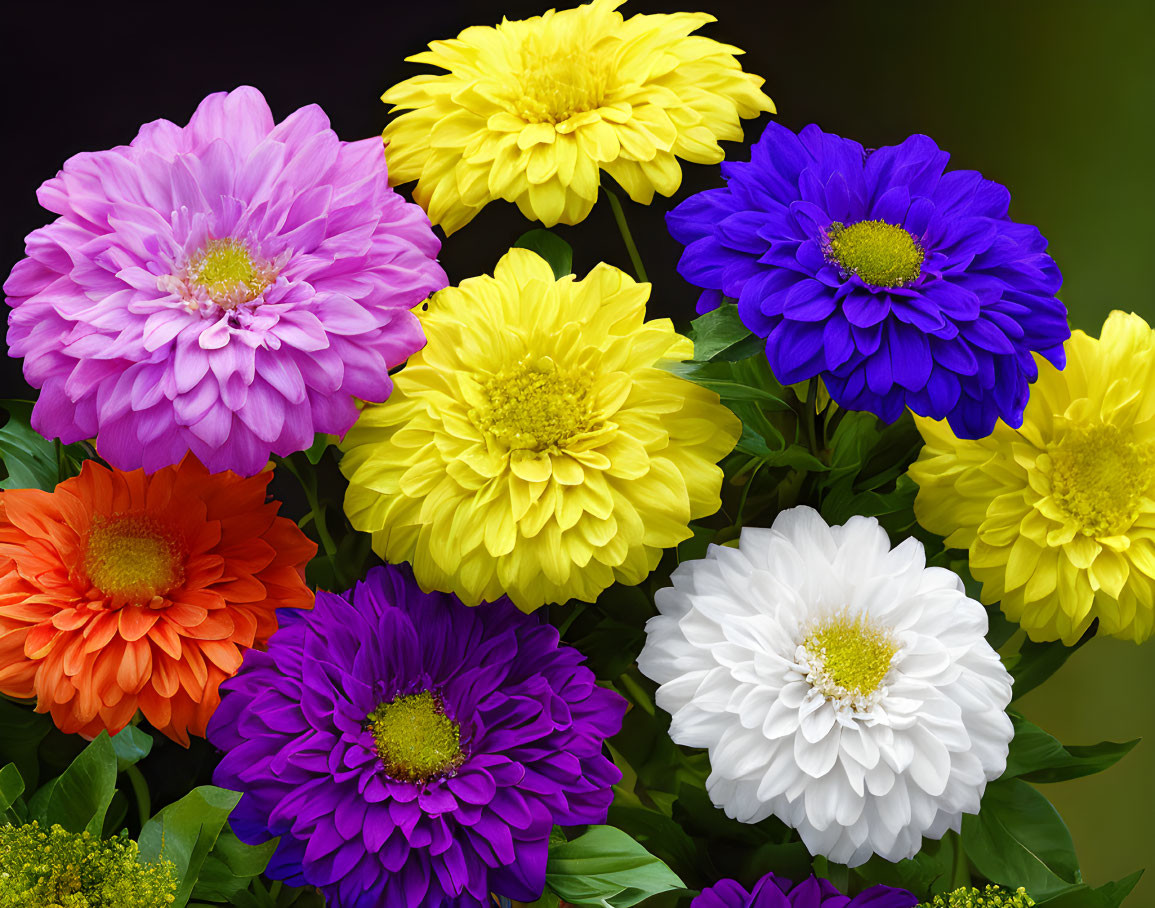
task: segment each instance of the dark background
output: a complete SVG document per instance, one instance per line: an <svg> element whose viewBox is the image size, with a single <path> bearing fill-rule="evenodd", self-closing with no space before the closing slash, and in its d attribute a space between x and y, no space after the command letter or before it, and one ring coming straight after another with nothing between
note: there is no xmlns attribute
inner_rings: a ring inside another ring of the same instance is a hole
<svg viewBox="0 0 1155 908"><path fill-rule="evenodd" d="M1094 334L1111 308L1131 309L1155 322L1155 250L1155 2L1147 0L1032 2L806 2L715 0L629 0L625 14L705 9L720 19L702 32L745 49L744 68L764 77L783 124L798 129L810 122L873 146L896 143L915 131L928 134L952 154L952 167L973 168L1011 188L1013 218L1040 225L1065 276L1062 294L1074 324ZM128 143L143 122L162 117L184 124L203 95L247 83L263 90L278 120L306 103L320 103L344 140L379 134L387 115L378 98L387 86L424 70L402 61L431 40L451 37L467 26L539 14L549 0L379 0L375 3L222 3L182 0L175 3L9 4L4 12L0 69L5 119L0 205L0 277L23 255L23 236L46 221L33 193L71 154ZM1030 717L1072 744L1149 735L1151 739L1108 773L1046 789L1072 828L1089 881L1099 883L1155 861L1155 642L1142 647L1097 640L1077 654L1057 677L1023 701ZM629 218L654 285L651 314L688 319L696 294L673 271L679 248L665 233L661 216L672 204L659 197L649 209L626 203ZM453 282L488 270L527 225L512 206L496 202L447 242L442 258ZM575 270L581 275L600 260L630 268L609 212L600 204L583 225L557 230L576 247ZM674 199L718 183L717 168L686 165L683 188ZM2 397L30 397L15 361L4 358ZM1155 905L1154 867L1127 904Z"/></svg>

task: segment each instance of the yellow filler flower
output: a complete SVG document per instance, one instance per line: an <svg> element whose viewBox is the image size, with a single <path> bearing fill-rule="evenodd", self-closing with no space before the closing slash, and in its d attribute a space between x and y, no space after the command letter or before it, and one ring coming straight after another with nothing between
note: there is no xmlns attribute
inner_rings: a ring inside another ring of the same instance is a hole
<svg viewBox="0 0 1155 908"><path fill-rule="evenodd" d="M1151 635L1155 618L1155 332L1140 316L1113 311L1105 323L1099 340L1076 330L1066 345L1067 367L1061 372L1036 356L1040 374L1018 430L999 422L990 437L973 441L958 440L945 424L915 417L926 444L910 474L920 487L914 510L923 527L945 536L947 545L969 550L971 572L983 585L983 602L1000 602L1006 615L1023 626L1032 639L1075 643L1096 617L1100 633L1141 642Z"/></svg>
<svg viewBox="0 0 1155 908"><path fill-rule="evenodd" d="M670 197L681 185L679 158L696 163L717 164L725 157L718 140L742 140L741 120L776 108L760 88L764 79L744 72L735 58L742 50L692 33L715 17L701 13L622 16L616 9L623 0L595 0L589 4L528 19L467 28L455 39L430 43L430 50L407 58L445 70L444 74L414 76L390 88L381 98L401 113L384 129L391 182L395 185L418 180L412 196L448 234L462 227L493 199L515 202L525 216L548 225L578 223L588 215L597 197L601 169L614 178L637 203L649 204L655 192Z"/></svg>
<svg viewBox="0 0 1155 908"><path fill-rule="evenodd" d="M692 342L674 332L669 319L643 320L650 287L603 263L581 281L570 275L556 281L547 261L526 249L512 249L500 260L492 276L474 277L434 295L421 319L428 343L397 375L395 388L386 405L368 404L342 443L341 469L350 481L344 508L354 528L372 533L374 550L390 562L410 561L422 588L452 591L470 605L508 595L524 611L573 598L590 601L615 581L636 585L655 567L663 551L692 535L686 524L718 510L722 473L716 463L732 450L741 432L740 422L712 392L670 373L668 366L692 357Z"/></svg>

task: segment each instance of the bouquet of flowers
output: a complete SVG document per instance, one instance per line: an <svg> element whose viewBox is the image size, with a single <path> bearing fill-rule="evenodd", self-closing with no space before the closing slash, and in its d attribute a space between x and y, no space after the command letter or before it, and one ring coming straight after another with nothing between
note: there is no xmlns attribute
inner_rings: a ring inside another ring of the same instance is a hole
<svg viewBox="0 0 1155 908"><path fill-rule="evenodd" d="M700 33L708 14L623 15L613 0L467 30L409 59L433 69L388 88L385 137L343 142L316 105L277 121L255 87L207 96L187 123L148 122L130 145L73 156L38 194L56 220L33 232L5 284L9 347L38 399L5 401L0 441L0 905L441 908L497 905L732 908L1116 908L1140 877L1085 883L1067 827L1037 786L1106 770L1136 743L1066 746L1014 706L1096 635L1144 641L1155 626L1155 330L1137 313L1112 312L1097 338L1069 328L1057 267L1039 230L1008 217L1009 193L920 135L874 150L811 125L797 133L773 121L744 149L742 122L776 110L734 48ZM619 196L663 210L682 279L701 290L697 319L681 332L659 311ZM435 229L461 243L483 207L513 203L530 223L491 271L449 286ZM580 223L598 205L612 210L632 271L601 263L575 274L571 247L550 227ZM684 162L719 166L714 188L677 198Z"/></svg>

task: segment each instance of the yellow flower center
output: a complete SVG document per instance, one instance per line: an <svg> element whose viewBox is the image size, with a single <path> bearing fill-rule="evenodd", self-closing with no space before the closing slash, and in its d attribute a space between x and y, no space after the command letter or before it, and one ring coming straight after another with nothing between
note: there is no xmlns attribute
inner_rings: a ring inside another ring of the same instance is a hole
<svg viewBox="0 0 1155 908"><path fill-rule="evenodd" d="M1142 500L1155 483L1155 445L1137 443L1126 433L1114 426L1105 424L1071 431L1050 453L1052 464L1052 497L1080 527L1083 535L1097 537L1115 535L1126 531L1136 518Z"/></svg>
<svg viewBox="0 0 1155 908"><path fill-rule="evenodd" d="M251 301L260 295L275 280L275 269L255 258L247 244L239 239L212 239L190 261L188 271L190 282L199 287L213 300L225 306L234 306L239 303Z"/></svg>
<svg viewBox="0 0 1155 908"><path fill-rule="evenodd" d="M890 288L904 286L917 280L921 274L921 266L925 258L924 251L911 234L901 227L881 220L869 220L847 226L839 222L833 222L827 230L828 258L837 264L844 273L857 275L865 284L877 287Z"/></svg>
<svg viewBox="0 0 1155 908"><path fill-rule="evenodd" d="M802 643L810 670L807 677L811 684L829 699L839 700L856 709L868 709L870 697L878 691L890 668L892 659L898 646L887 631L872 627L863 617L852 618L842 614L822 621L812 628Z"/></svg>
<svg viewBox="0 0 1155 908"><path fill-rule="evenodd" d="M378 706L368 717L369 727L375 741L378 754L388 774L396 779L411 782L423 782L456 769L464 759L460 746L460 730L458 724L445 715L441 699L427 690L416 694L401 696Z"/></svg>
<svg viewBox="0 0 1155 908"><path fill-rule="evenodd" d="M89 581L105 595L122 599L127 603L141 605L148 603L156 596L162 596L183 582L185 554L178 538L147 515L119 514L109 518L95 518L86 542L83 566Z"/></svg>
<svg viewBox="0 0 1155 908"><path fill-rule="evenodd" d="M595 110L602 106L607 89L609 68L601 56L584 47L544 40L536 35L529 35L521 48L522 64L517 74L514 102L515 113L530 123L560 123L579 113Z"/></svg>
<svg viewBox="0 0 1155 908"><path fill-rule="evenodd" d="M482 429L510 449L528 449L540 451L563 446L576 435L586 430L590 415L589 380L583 375L562 373L548 357L533 363L522 363L513 369L499 373L483 383L482 390L488 405L476 412L476 420Z"/></svg>

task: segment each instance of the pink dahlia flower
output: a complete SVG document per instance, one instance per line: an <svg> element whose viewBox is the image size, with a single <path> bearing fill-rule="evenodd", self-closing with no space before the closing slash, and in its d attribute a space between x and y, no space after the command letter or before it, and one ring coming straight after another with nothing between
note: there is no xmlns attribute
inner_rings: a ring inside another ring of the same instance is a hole
<svg viewBox="0 0 1155 908"><path fill-rule="evenodd" d="M392 390L388 372L425 343L413 308L448 281L436 258L440 246L423 211L390 190L381 140L340 142L318 106L303 107L277 125L260 91L246 87L206 97L185 128L163 119L144 125L131 145L72 157L37 193L42 205L60 217L27 237L26 258L18 263L3 288L11 308L8 338L11 355L24 357L24 376L41 391L32 422L40 433L68 442L95 437L102 456L119 469L157 469L180 461L189 450L212 471L260 472L271 453L285 455L310 446L316 432L342 435L357 418L354 398L382 402Z"/></svg>

